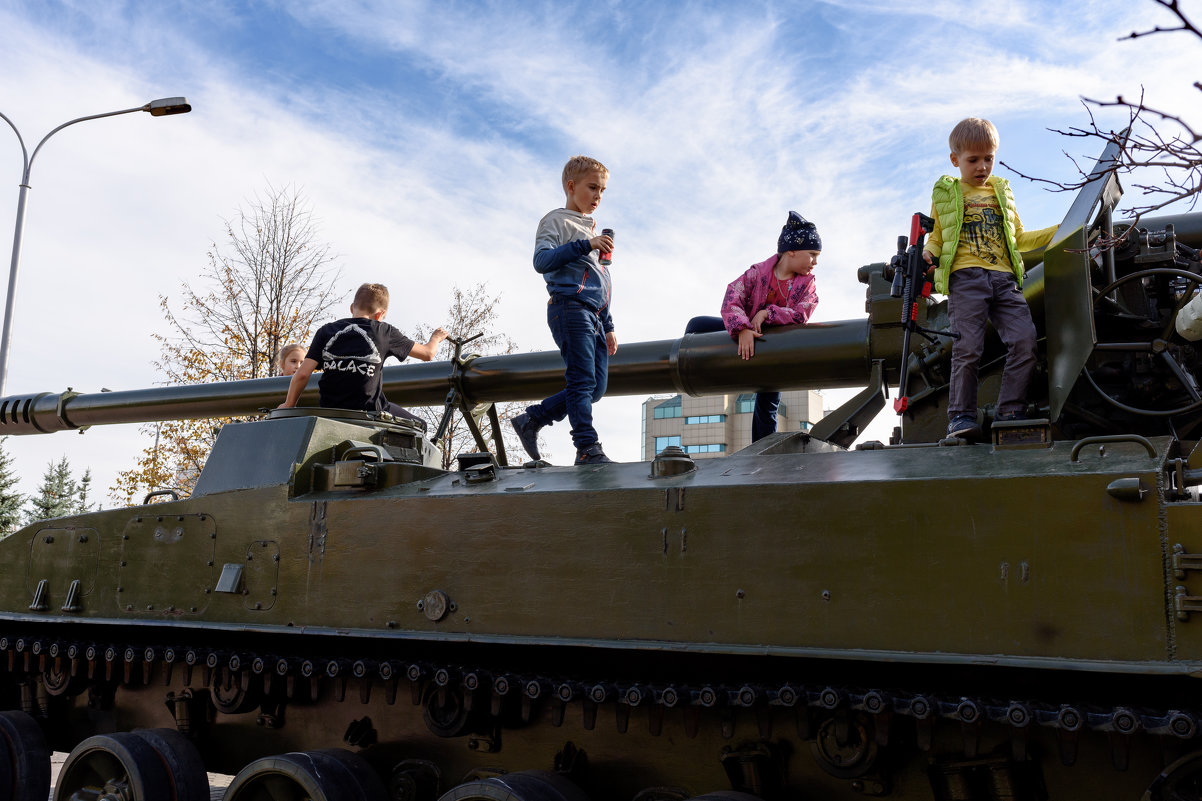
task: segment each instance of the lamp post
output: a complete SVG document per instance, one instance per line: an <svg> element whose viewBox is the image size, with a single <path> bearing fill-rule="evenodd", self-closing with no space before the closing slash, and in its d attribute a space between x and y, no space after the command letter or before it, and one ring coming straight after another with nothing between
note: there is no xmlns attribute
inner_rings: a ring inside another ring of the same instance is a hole
<svg viewBox="0 0 1202 801"><path fill-rule="evenodd" d="M76 118L60 125L44 136L30 155L18 129L6 115L0 112L0 117L13 129L21 146L24 161L18 201L10 270L2 333L0 337L0 397L4 394L7 379L10 338L27 196L30 186L30 173L34 159L48 139L62 129L80 122L141 111L147 112L155 117L186 113L191 111L191 105L182 97L156 99L142 106Z"/></svg>

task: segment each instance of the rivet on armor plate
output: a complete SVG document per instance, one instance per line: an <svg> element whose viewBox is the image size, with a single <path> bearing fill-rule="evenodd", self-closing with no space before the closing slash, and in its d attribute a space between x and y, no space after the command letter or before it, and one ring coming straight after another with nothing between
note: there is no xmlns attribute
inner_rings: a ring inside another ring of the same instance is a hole
<svg viewBox="0 0 1202 801"><path fill-rule="evenodd" d="M450 603L449 598L445 592L441 590L433 590L425 595L420 606L426 617L430 620L436 622L444 618L447 614L450 608Z"/></svg>

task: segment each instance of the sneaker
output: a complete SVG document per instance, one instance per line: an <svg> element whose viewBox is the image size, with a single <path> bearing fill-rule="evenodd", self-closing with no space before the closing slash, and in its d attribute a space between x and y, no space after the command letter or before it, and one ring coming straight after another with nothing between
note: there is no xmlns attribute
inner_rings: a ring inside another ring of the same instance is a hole
<svg viewBox="0 0 1202 801"><path fill-rule="evenodd" d="M1003 422L1022 421L1028 419L1026 414L1021 410L1014 410L1016 411L1000 412L995 415L995 422Z"/></svg>
<svg viewBox="0 0 1202 801"><path fill-rule="evenodd" d="M511 423L524 449L533 460L540 460L541 456L538 445L538 433L541 427L534 423L526 412L511 419Z"/></svg>
<svg viewBox="0 0 1202 801"><path fill-rule="evenodd" d="M578 451L574 465L585 465L615 463L605 455L599 442L594 444L582 449Z"/></svg>
<svg viewBox="0 0 1202 801"><path fill-rule="evenodd" d="M947 434L950 437L954 437L969 440L978 439L981 435L981 429L973 417L965 416L958 416L949 423Z"/></svg>

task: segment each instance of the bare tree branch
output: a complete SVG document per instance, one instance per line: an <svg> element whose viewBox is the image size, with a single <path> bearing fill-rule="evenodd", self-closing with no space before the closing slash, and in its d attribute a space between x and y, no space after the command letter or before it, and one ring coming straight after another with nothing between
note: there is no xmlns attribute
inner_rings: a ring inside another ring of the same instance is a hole
<svg viewBox="0 0 1202 801"><path fill-rule="evenodd" d="M1089 116L1089 125L1049 130L1067 137L1119 145L1119 159L1109 171L1119 176L1133 176L1130 188L1138 191L1144 200L1123 211L1130 223L1125 232L1112 242L1102 242L1100 246L1113 246L1122 241L1128 231L1134 231L1141 217L1181 202L1192 212L1202 194L1202 132L1181 115L1146 104L1143 86L1137 101L1130 101L1120 94L1112 101L1083 97L1082 101ZM1134 31L1123 39L1136 39L1155 34L1184 32L1202 40L1202 31L1185 15L1177 0L1152 0L1175 15L1179 25L1168 27L1157 25L1148 30ZM1030 176L1004 162L1003 166L1020 177L1044 185L1054 191L1079 191L1089 179L1089 173L1079 160L1066 152L1078 175L1078 180L1063 182ZM1119 130L1099 125L1093 109L1116 109L1127 110L1127 124ZM1158 183L1144 177L1150 172L1160 176ZM1194 81L1193 86L1202 91L1202 82ZM1086 161L1089 170L1093 161Z"/></svg>
<svg viewBox="0 0 1202 801"><path fill-rule="evenodd" d="M184 282L175 304L166 296L159 297L168 333L153 335L162 348L156 364L170 384L193 384L272 376L274 356L285 343L307 343L313 327L339 299L333 290L341 272L327 244L319 242L319 225L302 193L291 187L277 189L269 185L224 222L226 242L213 243L207 254L208 267L201 275L201 289ZM111 492L128 502L148 489L168 487L190 490L198 477L223 420L171 421L143 428L155 440L132 469L119 474Z"/></svg>
<svg viewBox="0 0 1202 801"><path fill-rule="evenodd" d="M1183 31L1192 33L1196 36L1202 37L1202 33L1185 15L1181 9L1178 0L1153 0L1159 5L1171 11L1178 19L1181 24L1175 27L1165 28L1158 25L1147 31L1134 31L1125 37L1121 37L1120 41L1124 39L1136 39L1141 37L1159 33L1169 33Z"/></svg>
<svg viewBox="0 0 1202 801"><path fill-rule="evenodd" d="M518 345L508 336L496 330L499 314L500 295L490 295L487 283L479 283L466 290L455 286L452 292L452 300L442 325L456 339L463 340L479 334L483 335L469 344L464 354L477 353L484 355L510 354L518 351ZM443 469L450 469L455 463L455 457L460 453L477 451L477 445L461 415L456 411L445 434L436 444L442 448ZM498 418L502 425L502 434L508 454L521 456L522 449L508 421L524 410L525 404L519 403L498 404ZM426 407L412 410L426 420L432 436L443 416L443 407ZM419 325L415 330L415 340L427 340L435 325ZM491 442L492 430L487 416L482 416L479 423L483 436ZM438 358L451 359L454 346L449 342L443 342Z"/></svg>

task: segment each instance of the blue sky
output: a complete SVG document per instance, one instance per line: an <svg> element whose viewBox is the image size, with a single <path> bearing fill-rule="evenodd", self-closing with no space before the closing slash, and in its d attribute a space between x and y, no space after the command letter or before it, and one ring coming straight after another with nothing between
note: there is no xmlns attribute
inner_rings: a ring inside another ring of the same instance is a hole
<svg viewBox="0 0 1202 801"><path fill-rule="evenodd" d="M614 317L620 342L675 338L692 315L716 313L724 286L748 265L770 255L789 208L815 220L823 237L817 321L863 317L863 290L853 277L860 264L887 259L913 211L926 209L933 180L948 169L946 133L964 115L987 116L1001 129L1001 160L1028 174L1071 181L1075 169L1064 151L1089 161L1100 148L1049 131L1088 122L1080 97L1136 96L1144 85L1152 102L1189 113L1198 107L1198 42L1179 34L1119 42L1130 30L1173 21L1150 0L897 3L885 0L810 2L303 2L0 2L0 110L15 121L30 146L64 120L178 94L190 98L193 114L156 120L140 114L85 123L55 135L34 166L8 384L9 393L138 388L156 383L154 333L165 330L157 299L198 276L226 217L267 184L301 187L343 267L345 290L372 279L393 287L390 321L404 329L439 324L453 286L484 282L501 295L501 324L524 351L554 348L541 315L545 293L529 262L537 219L563 201L557 177L566 157L585 152L608 164L612 176L597 222L616 229ZM147 444L134 426L8 441L21 472L37 480L47 462L66 453L77 470L90 463L102 488ZM639 398L606 398L597 408L597 426L611 456L627 461L639 458ZM1015 179L1019 210L1032 228L1059 222L1070 198ZM14 219L21 156L12 133L0 127L1 221ZM555 426L548 437L553 460L563 463L571 456L566 426ZM873 433L885 437L894 420L881 418ZM831 409L848 393L829 392Z"/></svg>

